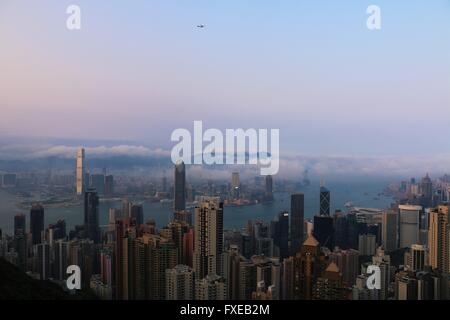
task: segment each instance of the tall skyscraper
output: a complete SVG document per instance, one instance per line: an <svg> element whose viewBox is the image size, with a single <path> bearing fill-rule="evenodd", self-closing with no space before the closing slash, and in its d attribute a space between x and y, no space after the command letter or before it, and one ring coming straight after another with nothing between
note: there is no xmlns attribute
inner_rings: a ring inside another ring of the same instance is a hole
<svg viewBox="0 0 450 320"><path fill-rule="evenodd" d="M361 256L371 256L375 254L376 250L376 236L372 234L360 234L358 243L359 245L359 252Z"/></svg>
<svg viewBox="0 0 450 320"><path fill-rule="evenodd" d="M105 178L105 195L110 197L110 196L114 195L114 179L113 175L106 175Z"/></svg>
<svg viewBox="0 0 450 320"><path fill-rule="evenodd" d="M356 282L356 279L360 271L359 266L359 252L353 249L345 250L335 249L329 256L329 260L335 262L342 274L343 278L343 282L349 287L353 286Z"/></svg>
<svg viewBox="0 0 450 320"><path fill-rule="evenodd" d="M231 185L233 189L238 188L240 187L240 183L239 172L232 172L232 181Z"/></svg>
<svg viewBox="0 0 450 320"><path fill-rule="evenodd" d="M298 252L303 241L304 227L304 193L296 193L291 195L291 223L290 227L291 245L291 255L294 256Z"/></svg>
<svg viewBox="0 0 450 320"><path fill-rule="evenodd" d="M194 253L194 267L197 279L202 279L210 274L222 275L223 232L223 204L219 198L205 197L198 207L195 208Z"/></svg>
<svg viewBox="0 0 450 320"><path fill-rule="evenodd" d="M32 244L35 245L41 243L43 239L44 223L44 209L41 205L37 204L34 204L31 209L30 214L30 232L32 236Z"/></svg>
<svg viewBox="0 0 450 320"><path fill-rule="evenodd" d="M321 186L320 189L320 209L319 214L322 216L329 216L330 214L330 191L326 188L323 186Z"/></svg>
<svg viewBox="0 0 450 320"><path fill-rule="evenodd" d="M281 260L289 256L289 216L288 212L282 212L278 214L278 218L276 221L272 221L271 226L271 234L273 241L274 245L278 247L280 260Z"/></svg>
<svg viewBox="0 0 450 320"><path fill-rule="evenodd" d="M419 229L420 213L422 210L422 206L408 205L399 205L399 247L404 248L408 247L409 248L414 244L419 243Z"/></svg>
<svg viewBox="0 0 450 320"><path fill-rule="evenodd" d="M54 261L52 271L54 278L61 281L67 278L67 274L66 272L68 264L68 254L69 252L68 243L61 240L57 240L53 247L53 259Z"/></svg>
<svg viewBox="0 0 450 320"><path fill-rule="evenodd" d="M186 173L185 170L185 166L184 161L180 160L175 164L174 179L174 211L180 211L185 210L186 192L186 181L185 177Z"/></svg>
<svg viewBox="0 0 450 320"><path fill-rule="evenodd" d="M323 273L321 277L319 277L314 285L313 292L313 298L319 300L343 300L345 297L345 293L342 275L337 265L332 261L328 266Z"/></svg>
<svg viewBox="0 0 450 320"><path fill-rule="evenodd" d="M388 212L383 212L382 217L382 244L385 250L388 252L394 251L397 247L397 243L398 243L397 239L398 227L397 218L398 220L398 214L392 211L386 211Z"/></svg>
<svg viewBox="0 0 450 320"><path fill-rule="evenodd" d="M96 243L100 242L100 238L101 234L100 235L99 220L99 198L96 191L93 189L89 189L85 192L84 201L84 219L85 237L93 241Z"/></svg>
<svg viewBox="0 0 450 320"><path fill-rule="evenodd" d="M14 235L18 235L20 233L25 234L26 232L26 216L23 214L19 214L14 216Z"/></svg>
<svg viewBox="0 0 450 320"><path fill-rule="evenodd" d="M241 257L238 246L234 245L230 245L230 248L224 254L224 268L223 272L226 282L228 290L228 299L235 300L239 299L240 278L239 276Z"/></svg>
<svg viewBox="0 0 450 320"><path fill-rule="evenodd" d="M293 300L294 298L294 257L291 256L291 257L284 259L282 265L282 270L281 291L281 296L282 300Z"/></svg>
<svg viewBox="0 0 450 320"><path fill-rule="evenodd" d="M416 271L423 271L425 266L427 257L426 253L426 249L424 245L413 244L410 251L411 259L411 265L410 263L411 270Z"/></svg>
<svg viewBox="0 0 450 320"><path fill-rule="evenodd" d="M297 253L295 257L294 276L294 295L295 299L300 299L311 300L313 293L313 284L314 284L324 268L325 264L325 255L321 252L319 243L311 234L302 245L300 252Z"/></svg>
<svg viewBox="0 0 450 320"><path fill-rule="evenodd" d="M26 222L26 216L23 214L19 214L14 216L14 247L17 254L18 261L17 262L17 266L23 270L27 269L26 268L27 253Z"/></svg>
<svg viewBox="0 0 450 320"><path fill-rule="evenodd" d="M372 257L372 265L376 265L380 268L381 274L380 276L381 280L381 288L379 291L379 298L382 300L387 300L388 298L389 287L391 276L391 261L390 256L385 254L385 251L380 248L376 249L376 255Z"/></svg>
<svg viewBox="0 0 450 320"><path fill-rule="evenodd" d="M115 223L115 265L115 291L116 299L120 300L124 300L128 299L128 252L127 231L129 224L128 219L117 219Z"/></svg>
<svg viewBox="0 0 450 320"><path fill-rule="evenodd" d="M333 217L325 215L314 216L314 220L313 233L315 238L319 243L321 247L328 247L331 251L334 246L334 234Z"/></svg>
<svg viewBox="0 0 450 320"><path fill-rule="evenodd" d="M51 278L50 255L51 257L50 250L50 245L46 243L38 243L34 248L34 255L36 258L36 267L35 271L40 275L40 280L45 280L49 279L50 276Z"/></svg>
<svg viewBox="0 0 450 320"><path fill-rule="evenodd" d="M429 257L429 263L431 267L439 270L439 271L448 273L450 268L449 237L449 210L448 206L440 206L437 208L432 210L429 215L429 230L428 235Z"/></svg>
<svg viewBox="0 0 450 320"><path fill-rule="evenodd" d="M193 261L194 241L194 229L190 228L188 232L186 232L183 236L183 256L182 258L183 264L187 265L191 267L193 266Z"/></svg>
<svg viewBox="0 0 450 320"><path fill-rule="evenodd" d="M193 269L188 266L184 265L178 265L173 268L166 270L166 300L194 300L194 274Z"/></svg>
<svg viewBox="0 0 450 320"><path fill-rule="evenodd" d="M142 225L144 222L143 205L141 204L132 204L130 211L130 216L132 220L133 218L137 226Z"/></svg>
<svg viewBox="0 0 450 320"><path fill-rule="evenodd" d="M96 189L97 193L100 195L104 195L105 193L105 175L101 174L91 174L90 179L90 187Z"/></svg>
<svg viewBox="0 0 450 320"><path fill-rule="evenodd" d="M432 206L432 202L433 192L432 182L427 172L426 176L421 179L420 186L420 191L422 195L422 204L424 207L428 207Z"/></svg>
<svg viewBox="0 0 450 320"><path fill-rule="evenodd" d="M85 152L84 148L82 148L78 150L77 154L76 175L76 189L77 195L81 195L84 193L86 184L85 179Z"/></svg>

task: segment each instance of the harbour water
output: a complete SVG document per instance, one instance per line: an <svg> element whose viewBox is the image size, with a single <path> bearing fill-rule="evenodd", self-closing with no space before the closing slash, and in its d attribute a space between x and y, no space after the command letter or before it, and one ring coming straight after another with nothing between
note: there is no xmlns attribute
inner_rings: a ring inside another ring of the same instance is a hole
<svg viewBox="0 0 450 320"><path fill-rule="evenodd" d="M391 181L380 179L364 179L354 180L348 182L338 181L330 182L325 186L331 191L331 212L337 209L345 210L345 203L350 201L356 206L382 209L391 206L392 198L379 195ZM290 193L280 192L274 192L274 202L265 204L260 204L238 207L225 207L224 214L224 228L229 229L240 229L244 227L249 219L258 219L268 221L272 219L280 212L290 210ZM15 203L19 200L13 195L0 188L0 228L7 234L12 234L14 214L23 213L27 215L27 228L29 228L29 212L16 208ZM75 207L45 208L45 225L55 222L59 219L65 219L67 230L83 223L83 207L80 205ZM154 219L158 227L162 227L169 222L172 216L172 206L148 201L143 201L144 219ZM305 193L305 218L313 217L319 211L319 182L313 182L310 186L297 191ZM122 201L100 201L100 225L107 225L109 208L122 208Z"/></svg>

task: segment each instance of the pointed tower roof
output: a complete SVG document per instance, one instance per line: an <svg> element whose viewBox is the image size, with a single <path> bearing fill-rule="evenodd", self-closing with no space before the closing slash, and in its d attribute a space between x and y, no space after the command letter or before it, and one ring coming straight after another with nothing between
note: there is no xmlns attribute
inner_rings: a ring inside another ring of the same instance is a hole
<svg viewBox="0 0 450 320"><path fill-rule="evenodd" d="M331 262L328 266L325 271L328 272L330 272L339 273L340 271L338 267L335 262Z"/></svg>
<svg viewBox="0 0 450 320"><path fill-rule="evenodd" d="M305 241L304 240L303 246L319 246L319 242L316 240L312 234L311 233Z"/></svg>

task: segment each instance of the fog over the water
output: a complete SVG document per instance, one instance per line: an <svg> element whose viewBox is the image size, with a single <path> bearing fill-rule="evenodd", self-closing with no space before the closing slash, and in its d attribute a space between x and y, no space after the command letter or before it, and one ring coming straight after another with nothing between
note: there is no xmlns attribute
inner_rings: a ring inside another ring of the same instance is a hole
<svg viewBox="0 0 450 320"><path fill-rule="evenodd" d="M23 142L5 143L0 144L0 171L8 171L40 169L41 170L48 169L73 171L77 148L83 146L86 150L86 157L89 169L93 170L105 167L122 170L144 168L153 174L155 178L163 175L161 168L169 170L172 166L169 149L151 148L141 144L122 144L118 142L77 142L70 144L55 144L53 142L27 143ZM306 169L311 178L328 179L335 177L364 176L405 177L416 176L421 176L427 173L437 176L450 172L450 154L433 154L418 156L404 155L406 156L392 155L375 156L349 154L321 155L286 153L281 152L278 178L297 179ZM188 174L195 178L203 177L209 179L228 179L231 171L239 171L242 177L251 177L258 175L259 169L256 165L218 165L212 166L188 165Z"/></svg>

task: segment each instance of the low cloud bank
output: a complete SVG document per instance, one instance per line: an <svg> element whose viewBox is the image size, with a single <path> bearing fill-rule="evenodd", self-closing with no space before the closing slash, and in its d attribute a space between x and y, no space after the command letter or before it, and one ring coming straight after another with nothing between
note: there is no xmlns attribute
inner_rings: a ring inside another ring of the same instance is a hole
<svg viewBox="0 0 450 320"><path fill-rule="evenodd" d="M442 154L438 155L416 156L370 156L336 155L315 156L311 155L295 155L281 156L279 177L290 178L301 177L306 169L311 177L331 176L360 175L409 176L419 176L428 172L432 175L438 175L450 172L450 154ZM0 145L0 160L7 161L19 160L30 161L54 157L65 159L75 159L78 146L56 145ZM170 167L170 150L165 150L158 148L152 149L142 145L133 145L122 144L121 145L85 147L87 159L106 159L116 157L145 158L166 158ZM247 165L245 166L189 166L189 172L195 176L214 179L227 177L230 171L237 170L243 175L253 176L258 174L259 170L257 166Z"/></svg>

